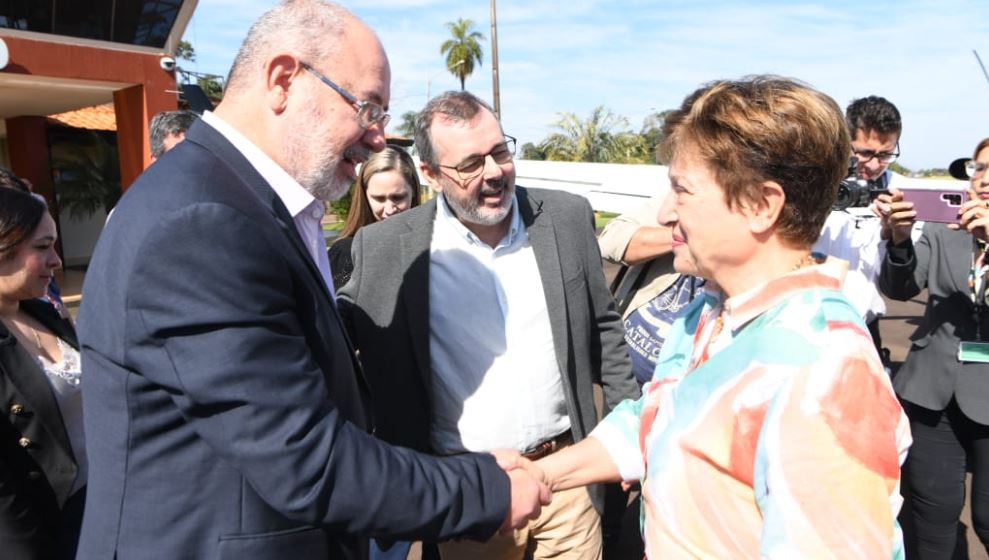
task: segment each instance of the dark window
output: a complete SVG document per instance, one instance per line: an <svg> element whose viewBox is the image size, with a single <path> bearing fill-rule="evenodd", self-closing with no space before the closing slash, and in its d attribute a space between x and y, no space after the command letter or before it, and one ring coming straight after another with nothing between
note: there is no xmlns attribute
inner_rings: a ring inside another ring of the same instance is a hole
<svg viewBox="0 0 989 560"><path fill-rule="evenodd" d="M154 0L122 2L118 0L116 4L116 15L113 27L114 41L145 46L164 47L168 36L174 24L183 0Z"/></svg>
<svg viewBox="0 0 989 560"><path fill-rule="evenodd" d="M28 31L50 33L52 28L53 6L55 0L0 0L0 27Z"/></svg>
<svg viewBox="0 0 989 560"><path fill-rule="evenodd" d="M56 0L54 4L54 26L53 33L59 35L100 40L112 40L110 33L110 28L113 15L113 0L90 0L84 1Z"/></svg>
<svg viewBox="0 0 989 560"><path fill-rule="evenodd" d="M0 0L0 27L83 38L110 41L127 44L163 48L182 5L182 0Z"/></svg>

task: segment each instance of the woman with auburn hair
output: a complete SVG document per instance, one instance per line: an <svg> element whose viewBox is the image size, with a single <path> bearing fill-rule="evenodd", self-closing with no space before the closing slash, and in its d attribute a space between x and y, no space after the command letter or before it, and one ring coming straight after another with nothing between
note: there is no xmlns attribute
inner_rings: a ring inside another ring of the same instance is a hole
<svg viewBox="0 0 989 560"><path fill-rule="evenodd" d="M655 373L638 401L624 401L583 441L532 464L517 458L518 467L540 472L554 491L601 481L642 481L644 550L649 558L902 558L902 539L898 524L900 465L911 440L906 421L862 319L840 291L845 268L842 261L826 261L810 252L835 199L838 184L846 170L850 144L840 107L826 95L792 80L765 75L734 81L717 81L696 91L666 121L663 151L670 162L671 191L659 213L659 222L672 227L675 270L707 278L709 284L674 325L660 354Z"/></svg>
<svg viewBox="0 0 989 560"><path fill-rule="evenodd" d="M353 268L351 257L351 246L354 236L360 228L405 211L420 204L420 185L414 161L403 149L387 145L382 151L372 154L362 166L352 193L350 209L345 223L338 238L329 248L328 253L335 288L340 289L350 278Z"/></svg>
<svg viewBox="0 0 989 560"><path fill-rule="evenodd" d="M903 200L903 193L894 188L879 198L888 245L878 281L883 294L895 300L910 300L926 288L927 298L924 316L911 338L911 349L892 382L909 418L914 444L904 469L912 530L907 540L916 546L916 558L951 558L958 543L959 518L965 504L966 470L971 470L971 515L973 528L983 547L989 551L989 360L989 260L987 256L989 236L989 137L979 142L959 178L969 178L968 199L959 210L958 223L925 222L919 239L913 240L911 234L917 214L912 202Z"/></svg>
<svg viewBox="0 0 989 560"><path fill-rule="evenodd" d="M43 200L0 179L0 401L3 405L0 425L0 557L22 559L51 559L74 558L81 522L87 478L87 464L82 419L80 359L77 338L71 322L60 315L44 297L54 271L62 265L55 250L56 227Z"/></svg>

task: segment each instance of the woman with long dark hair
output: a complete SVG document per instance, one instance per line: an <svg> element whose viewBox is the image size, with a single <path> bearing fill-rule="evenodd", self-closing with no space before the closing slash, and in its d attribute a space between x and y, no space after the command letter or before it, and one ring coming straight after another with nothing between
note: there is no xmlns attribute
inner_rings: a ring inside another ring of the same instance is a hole
<svg viewBox="0 0 989 560"><path fill-rule="evenodd" d="M80 361L75 332L70 320L63 318L44 298L53 273L62 264L55 250L56 226L43 200L27 192L0 185L0 402L5 406L0 416L0 557L15 559L51 559L74 558L84 504L87 468L82 417Z"/></svg>

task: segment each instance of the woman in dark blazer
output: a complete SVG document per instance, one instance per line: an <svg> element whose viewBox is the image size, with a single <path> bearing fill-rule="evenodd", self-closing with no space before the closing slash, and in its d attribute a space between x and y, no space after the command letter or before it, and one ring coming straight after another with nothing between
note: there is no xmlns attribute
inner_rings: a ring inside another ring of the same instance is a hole
<svg viewBox="0 0 989 560"><path fill-rule="evenodd" d="M905 301L927 288L928 296L924 317L913 337L910 352L892 382L909 418L913 440L905 467L904 495L910 498L913 532L905 534L907 542L916 544L916 558L951 558L957 543L958 522L964 503L966 468L972 471L971 511L974 529L983 545L989 549L989 362L959 358L960 342L989 343L989 258L987 254L989 215L989 138L980 142L968 167L969 200L961 206L959 224L924 223L921 237L913 243L910 233L916 215L912 203L904 201L901 193L894 189L880 199L890 239L880 275L880 289L887 297Z"/></svg>
<svg viewBox="0 0 989 560"><path fill-rule="evenodd" d="M0 185L0 408L0 557L7 559L52 559L73 558L80 527L85 493L86 465L82 424L78 344L72 324L60 316L44 298L52 274L61 264L55 249L56 227L43 201L37 196Z"/></svg>

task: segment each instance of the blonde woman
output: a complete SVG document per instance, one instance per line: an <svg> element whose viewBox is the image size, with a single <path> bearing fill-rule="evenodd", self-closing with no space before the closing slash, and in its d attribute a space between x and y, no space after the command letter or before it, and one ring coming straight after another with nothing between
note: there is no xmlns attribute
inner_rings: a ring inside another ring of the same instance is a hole
<svg viewBox="0 0 989 560"><path fill-rule="evenodd" d="M344 226L339 237L328 250L335 288L339 290L350 278L353 268L351 257L351 246L354 236L361 227L386 219L420 204L420 186L414 160L402 149L388 145L383 151L372 154L363 165L353 189L350 209Z"/></svg>

